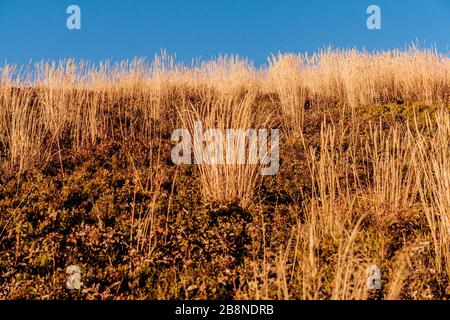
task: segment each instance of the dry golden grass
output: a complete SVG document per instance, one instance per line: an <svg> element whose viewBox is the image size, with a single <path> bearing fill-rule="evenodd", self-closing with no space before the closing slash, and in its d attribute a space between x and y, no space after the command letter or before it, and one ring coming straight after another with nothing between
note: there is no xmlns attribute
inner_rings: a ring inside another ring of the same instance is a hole
<svg viewBox="0 0 450 320"><path fill-rule="evenodd" d="M255 69L246 61L233 56L185 67L164 54L150 63L138 60L112 65L107 63L94 67L84 63L76 64L69 60L57 64L39 63L35 67L18 71L13 65L1 68L0 89L0 158L2 170L14 170L20 174L56 159L64 175L63 154L80 152L108 139L123 143L147 142L161 144L176 128L185 128L193 133L195 121L201 120L205 128L230 129L282 128L282 145L300 143L308 170L310 193L301 195L302 201L289 209L297 218L290 231L289 240L270 253L266 251L264 218L260 225L264 239L263 254L255 257L249 265L252 275L237 292L237 298L367 299L371 294L366 287L366 267L385 263L385 239L388 235L385 228L393 221L418 215L426 219L432 242L434 270L450 279L450 117L447 107L450 103L450 58L433 50L411 50L374 53L328 50L312 55L279 55L271 57L267 68ZM196 168L203 198L208 203L237 203L243 208L256 207L264 201L257 192L265 181L259 174L260 165L213 165L199 164ZM135 174L133 178L141 191L152 199L146 208L132 208L141 213L131 235L138 251L151 255L157 245L156 232L156 212L161 209L162 160L149 164L149 172L143 173L133 165L133 150L129 149L129 156ZM417 103L438 107L438 111L421 119L415 113L406 121L387 126L380 119L370 122L360 120L357 112L390 103L405 105ZM412 267L409 258L410 250L407 246L395 259L396 268L383 280L384 296L389 299L399 298ZM306 112L326 113L332 109L347 115L337 120L325 116L315 142L305 136ZM380 232L364 229L369 220Z"/></svg>
<svg viewBox="0 0 450 320"><path fill-rule="evenodd" d="M272 56L268 69L255 69L247 61L234 57L226 57L213 61L199 63L189 68L175 63L173 59L164 54L150 63L140 60L126 61L113 65L105 63L95 67L82 62L77 64L70 60L54 63L38 63L33 67L18 70L15 66L4 66L1 70L1 128L5 157L12 164L22 163L22 168L37 158L29 155L31 151L45 154L42 144L45 137L50 137L51 144L57 145L63 134L67 134L73 148L78 149L95 143L97 139L115 134L112 129L116 124L124 137L132 138L151 137L152 122L173 107L181 108L184 99L201 96L203 106L218 96L223 96L239 104L243 91L254 95L267 94L280 106L280 110L271 110L275 113L281 112L283 124L288 135L301 132L305 106L312 108L326 108L333 104L353 107L368 107L377 103L397 102L408 103L422 102L431 104L446 105L450 99L450 59L446 56L433 51L423 51L413 48L405 52L397 51L372 54L355 51L336 51L326 50L312 56L298 55L284 55ZM131 123L111 123L112 113L120 119L131 117ZM122 103L111 105L112 101L118 101Z"/></svg>
<svg viewBox="0 0 450 320"><path fill-rule="evenodd" d="M426 129L422 130L412 127L393 127L382 133L381 125L371 126L366 137L353 128L348 130L343 123L337 125L322 123L320 150L309 146L308 163L312 185L312 194L305 202L303 221L298 220L283 251L269 261L260 261L261 266L255 269L255 279L262 279L262 285L244 298L265 299L275 297L268 293L276 290L278 299L291 299L290 288L302 288L296 295L304 299L367 299L369 295L366 285L367 278L366 269L371 265L382 265L384 249L382 245L387 234L387 226L400 217L412 216L417 212L426 217L433 241L435 261L433 270L449 275L448 270L449 237L448 233L449 209L448 166L450 159L449 130L450 114L442 109L433 120L428 117ZM420 248L421 244L417 243L404 248L394 262L394 270L383 283L386 299L398 299L404 284L410 273L411 256L414 246ZM278 282L271 285L265 281L267 271L272 268L276 270ZM367 220L375 220L380 230L364 230L362 223ZM358 161L355 156L367 161L368 168L356 168ZM323 251L328 252L324 261Z"/></svg>

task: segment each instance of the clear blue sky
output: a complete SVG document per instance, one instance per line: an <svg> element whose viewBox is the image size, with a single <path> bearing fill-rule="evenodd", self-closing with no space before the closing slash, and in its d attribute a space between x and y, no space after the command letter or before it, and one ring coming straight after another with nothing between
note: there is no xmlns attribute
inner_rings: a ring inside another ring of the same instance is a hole
<svg viewBox="0 0 450 320"><path fill-rule="evenodd" d="M0 0L0 65L5 62L23 64L31 60L56 60L68 57L96 62L106 59L118 60L144 56L150 58L163 49L176 54L179 61L190 63L195 56L207 59L222 54L236 54L247 57L258 65L265 63L270 53L285 52L312 52L329 45L339 48L353 47L371 49L403 48L417 39L422 46L435 45L440 51L448 53L450 42L450 0L225 0ZM371 4L378 4L382 10L382 31L371 31L366 28L366 9ZM70 31L66 28L66 8L72 4L80 5L82 12L82 30Z"/></svg>

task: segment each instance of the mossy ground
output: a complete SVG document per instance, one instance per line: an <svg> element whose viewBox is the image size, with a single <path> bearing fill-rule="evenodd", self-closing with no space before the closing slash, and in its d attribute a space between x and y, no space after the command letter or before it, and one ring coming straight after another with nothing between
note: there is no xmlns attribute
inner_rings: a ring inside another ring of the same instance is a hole
<svg viewBox="0 0 450 320"><path fill-rule="evenodd" d="M254 269L265 259L270 260L284 249L298 220L302 218L302 205L305 197L311 193L311 183L301 142L293 141L282 145L281 170L276 176L265 178L261 188L255 192L255 201L245 210L234 204L223 206L204 202L201 197L199 176L196 166L174 166L170 160L171 144L168 137L158 145L159 162L156 173L149 165L155 158L154 145L120 143L113 141L103 141L91 149L75 154L68 154L42 167L36 167L18 175L13 170L3 169L0 176L0 298L15 299L245 299L251 295L254 278ZM366 219L362 227L362 235L359 240L367 251L381 249L384 255L381 267L385 280L398 268L404 258L401 254L407 247L415 255L409 258L411 274L405 282L401 297L407 299L441 299L450 297L448 279L433 270L431 238L424 215L410 213L387 220ZM386 123L405 122L415 112L433 112L434 107L391 104L356 110L358 117L365 121L384 118ZM136 223L150 207L154 208L152 241L143 252L136 249ZM305 135L309 145L317 144L324 112L306 112ZM326 273L328 265L331 274L339 254L336 243L332 239L320 248L318 255ZM70 265L79 265L82 271L83 288L78 293L66 289L66 267ZM269 271L266 278L271 298L283 298L277 290L278 277L275 271ZM289 290L293 299L301 298L301 289L292 281ZM320 297L327 298L331 293L324 284ZM158 190L158 198L152 199L152 183ZM339 117L339 112L331 110L326 113L332 117Z"/></svg>

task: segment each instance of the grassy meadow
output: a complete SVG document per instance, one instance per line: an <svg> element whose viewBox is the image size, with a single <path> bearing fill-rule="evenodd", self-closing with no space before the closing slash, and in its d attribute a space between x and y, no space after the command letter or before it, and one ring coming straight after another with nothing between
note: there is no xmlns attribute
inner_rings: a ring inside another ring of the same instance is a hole
<svg viewBox="0 0 450 320"><path fill-rule="evenodd" d="M79 61L43 62L21 67L4 65L0 70L0 299L9 299L446 299L450 298L450 57L433 51L414 48L405 51L371 52L326 50L313 55L280 54L271 57L266 67L256 68L240 57L224 57L187 66L164 54L151 61L138 59L115 64L106 62L96 66ZM171 161L172 132L179 128L190 128L197 119L210 128L277 128L281 131L279 172L273 176L260 176L255 165L176 165ZM83 286L78 292L66 289L66 267L77 264L81 269ZM368 290L366 269L373 264L381 267L382 283L381 290Z"/></svg>

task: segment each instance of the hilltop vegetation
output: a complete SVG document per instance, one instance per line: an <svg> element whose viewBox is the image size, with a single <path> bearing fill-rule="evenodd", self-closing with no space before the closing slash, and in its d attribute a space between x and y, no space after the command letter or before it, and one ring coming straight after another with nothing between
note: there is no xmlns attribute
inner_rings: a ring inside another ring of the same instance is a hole
<svg viewBox="0 0 450 320"><path fill-rule="evenodd" d="M435 52L412 50L368 54L356 51L325 51L315 55L282 55L271 57L268 67L257 69L243 59L230 57L186 67L163 55L150 63L140 60L96 67L82 62L41 63L21 69L9 65L0 69L0 299L410 299L448 299L450 293L450 58ZM178 128L191 129L194 120L201 120L206 128L277 128L281 131L279 172L273 176L255 175L255 167L243 165L175 165L171 158L171 133ZM83 286L79 293L66 289L66 267L77 264L81 269ZM382 272L382 288L374 291L367 290L367 267L378 264Z"/></svg>

